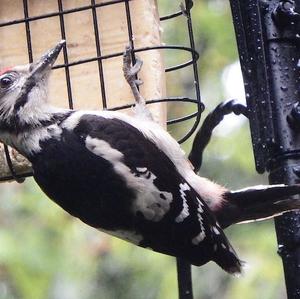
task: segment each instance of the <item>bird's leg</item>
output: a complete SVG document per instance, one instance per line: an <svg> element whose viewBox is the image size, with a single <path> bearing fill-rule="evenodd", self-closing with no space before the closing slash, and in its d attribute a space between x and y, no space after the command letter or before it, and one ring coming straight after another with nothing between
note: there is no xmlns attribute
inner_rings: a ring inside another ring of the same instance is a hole
<svg viewBox="0 0 300 299"><path fill-rule="evenodd" d="M247 107L239 103L235 100L231 100L227 102L223 102L216 107L213 111L208 114L199 130L196 135L193 142L192 149L189 155L189 159L194 167L196 173L198 172L202 164L202 158L204 150L209 142L211 138L214 128L223 120L224 116L233 113L237 115L242 114L247 117Z"/></svg>
<svg viewBox="0 0 300 299"><path fill-rule="evenodd" d="M139 91L138 86L142 84L143 82L139 79L137 77L138 72L140 71L143 63L139 58L136 58L136 62L132 67L132 59L131 55L132 51L132 48L128 46L125 50L123 57L123 70L124 76L130 87L134 97L136 105L135 110L136 116L144 118L151 119L152 121L152 116L149 110L147 109L145 100L142 96Z"/></svg>
<svg viewBox="0 0 300 299"><path fill-rule="evenodd" d="M136 103L145 103L144 99L141 95L138 89L138 86L142 84L142 80L141 82L137 77L138 72L140 71L143 63L140 59L136 58L136 61L135 65L131 66L132 64L132 59L131 54L132 52L132 48L128 46L125 50L123 57L123 70L124 76L129 85L130 86L135 99Z"/></svg>

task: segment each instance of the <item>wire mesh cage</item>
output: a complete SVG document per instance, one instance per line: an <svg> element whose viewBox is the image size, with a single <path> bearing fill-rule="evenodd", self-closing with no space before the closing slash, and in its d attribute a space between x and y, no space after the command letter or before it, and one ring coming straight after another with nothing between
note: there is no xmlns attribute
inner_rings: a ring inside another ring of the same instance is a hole
<svg viewBox="0 0 300 299"><path fill-rule="evenodd" d="M144 69L150 68L153 72L153 65L159 63L164 69L160 76L144 79L144 85L151 81L142 91L149 105L154 106L161 105L153 115L158 115L159 122L170 125L176 124L189 120L193 120L192 125L178 141L181 143L187 140L197 128L204 107L201 101L197 66L198 54L195 48L192 25L191 12L193 1L186 0L184 4L178 5L178 11L159 17L156 1L147 1L147 5L143 7L142 1L125 0L103 1L90 0L81 2L80 7L77 2L57 0L42 2L27 0L10 2L6 1L1 2L0 22L0 37L11 37L5 45L1 44L0 48L2 57L0 63L4 66L13 62L24 63L24 52L29 63L33 62L38 56L40 52L45 50L60 39L66 39L66 46L63 50L63 56L54 67L53 81L56 85L50 88L60 101L54 100L55 105L68 107L72 109L93 109L124 110L133 106L134 101L125 95L124 91L127 87L125 81L120 77L122 57L125 45L131 45L133 64L137 53L144 62ZM165 74L177 72L181 70L192 71L194 97L180 96L168 96L169 91L165 89ZM161 25L172 22L179 18L183 18L186 28L186 45L174 45L164 44L161 32ZM4 181L14 179L21 182L26 176L32 175L31 171L18 172L11 157L12 153L5 145L4 152L10 174L2 174L0 180ZM190 104L194 106L192 113L166 120L165 103ZM164 67L164 59L170 51L185 52L189 58L185 61ZM152 24L146 24L147 17L144 13L152 10ZM120 19L117 25L112 25L112 20ZM145 22L145 29L138 32L142 26ZM147 62L147 57L151 57L152 61ZM144 38L148 35L152 38Z"/></svg>

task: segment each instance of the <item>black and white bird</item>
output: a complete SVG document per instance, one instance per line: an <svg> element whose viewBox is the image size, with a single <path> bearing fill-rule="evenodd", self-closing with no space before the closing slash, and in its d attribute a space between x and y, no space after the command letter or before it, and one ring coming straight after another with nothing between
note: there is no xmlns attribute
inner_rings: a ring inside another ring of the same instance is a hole
<svg viewBox="0 0 300 299"><path fill-rule="evenodd" d="M183 258L195 265L202 265L212 260L229 273L239 273L241 269L241 262L226 237L221 227L248 219L242 217L243 213L239 206L239 194L245 194L250 196L263 194L255 189L234 193L196 174L177 143L168 133L152 120L143 102L137 104L136 116L132 117L121 113L108 111L80 111L56 108L47 103L47 83L51 68L64 45L62 41L34 63L5 70L0 75L0 139L6 144L11 146L27 157L32 164L35 180L47 196L72 215L79 218L88 225L143 247L150 248L158 252ZM127 75L134 75L140 67L134 66ZM272 215L288 208L286 207L273 210ZM296 186L297 191L290 189L290 194L299 193L300 187ZM284 186L277 186L278 191L284 190ZM271 216L262 211L262 217ZM222 219L222 224L218 224L218 219Z"/></svg>

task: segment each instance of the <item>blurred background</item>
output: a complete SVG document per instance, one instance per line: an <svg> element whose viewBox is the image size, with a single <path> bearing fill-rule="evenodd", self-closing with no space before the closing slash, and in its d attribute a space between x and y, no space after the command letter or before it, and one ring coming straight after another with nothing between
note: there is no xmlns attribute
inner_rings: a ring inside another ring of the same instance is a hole
<svg viewBox="0 0 300 299"><path fill-rule="evenodd" d="M0 184L0 299L99 299L156 299L177 298L177 284L175 259L140 248L102 233L71 217L44 195L32 179L26 179L25 184L6 183ZM221 298L225 299L285 298L285 292L281 261L276 252L276 239L272 220L257 223L237 225L225 231L242 259L248 263L244 274L238 278L230 276L211 263L199 268L193 267L194 298L199 299ZM229 4L222 0L196 0L192 11L196 49L200 52L199 69L202 99L207 107L201 119L222 100L236 98L244 102L244 94ZM248 124L244 117L228 116L215 132L213 139L205 153L201 175L234 189L245 187L250 185L267 183L266 176L256 175ZM174 91L174 95L190 95L193 82L192 75L185 71L167 75L168 89ZM169 44L186 44L186 28L180 24L184 21L179 18L175 24L163 24L163 41ZM158 0L161 15L178 10L178 2L170 0ZM192 123L186 122L182 124L170 126L169 130L177 140ZM168 105L169 118L182 114L182 109L191 110L195 108L188 105ZM166 53L166 66L185 59L184 54L179 54ZM191 138L182 145L187 154L191 146Z"/></svg>

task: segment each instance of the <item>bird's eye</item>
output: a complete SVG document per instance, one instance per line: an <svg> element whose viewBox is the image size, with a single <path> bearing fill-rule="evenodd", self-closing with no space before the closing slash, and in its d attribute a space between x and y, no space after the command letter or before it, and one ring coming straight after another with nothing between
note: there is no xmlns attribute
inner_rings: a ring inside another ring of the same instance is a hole
<svg viewBox="0 0 300 299"><path fill-rule="evenodd" d="M4 88L8 88L11 84L12 86L13 80L11 77L7 76L6 76L0 79L0 87L6 89Z"/></svg>

